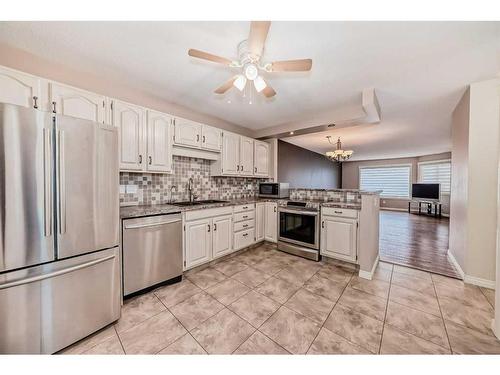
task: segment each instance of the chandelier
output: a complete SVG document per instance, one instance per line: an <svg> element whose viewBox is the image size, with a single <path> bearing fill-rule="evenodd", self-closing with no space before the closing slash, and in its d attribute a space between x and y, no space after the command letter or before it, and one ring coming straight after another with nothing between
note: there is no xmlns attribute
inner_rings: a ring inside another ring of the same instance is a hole
<svg viewBox="0 0 500 375"><path fill-rule="evenodd" d="M329 151L325 153L326 156L329 160L334 161L340 162L348 160L351 156L352 156L353 152L352 150L343 150L341 144L340 137L339 137L336 143L336 150L334 151ZM327 136L326 138L327 138L330 144L335 145L331 140L331 136Z"/></svg>

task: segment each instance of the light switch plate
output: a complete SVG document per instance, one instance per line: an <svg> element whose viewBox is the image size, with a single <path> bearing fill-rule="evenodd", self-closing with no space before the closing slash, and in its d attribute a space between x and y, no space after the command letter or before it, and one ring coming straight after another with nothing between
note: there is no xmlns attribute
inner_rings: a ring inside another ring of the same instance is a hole
<svg viewBox="0 0 500 375"><path fill-rule="evenodd" d="M126 192L126 186L124 185L120 185L120 189L119 190L120 194L125 194Z"/></svg>

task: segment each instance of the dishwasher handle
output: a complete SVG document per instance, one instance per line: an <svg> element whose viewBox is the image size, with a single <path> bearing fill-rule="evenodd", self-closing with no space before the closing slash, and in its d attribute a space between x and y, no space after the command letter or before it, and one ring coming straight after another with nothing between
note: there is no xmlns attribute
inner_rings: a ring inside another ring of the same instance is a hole
<svg viewBox="0 0 500 375"><path fill-rule="evenodd" d="M142 224L135 224L125 225L124 229L135 229L151 227L174 223L179 222L182 220L180 219L173 219L175 220L164 221L152 223Z"/></svg>

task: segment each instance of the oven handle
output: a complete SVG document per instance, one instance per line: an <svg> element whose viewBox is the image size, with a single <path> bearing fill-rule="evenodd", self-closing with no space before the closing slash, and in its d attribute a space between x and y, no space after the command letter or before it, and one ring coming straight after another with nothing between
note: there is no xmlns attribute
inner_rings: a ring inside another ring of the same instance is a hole
<svg viewBox="0 0 500 375"><path fill-rule="evenodd" d="M295 210L291 210L280 208L279 207L278 211L281 212L297 214L304 215L313 216L317 216L320 214L317 212L305 211Z"/></svg>

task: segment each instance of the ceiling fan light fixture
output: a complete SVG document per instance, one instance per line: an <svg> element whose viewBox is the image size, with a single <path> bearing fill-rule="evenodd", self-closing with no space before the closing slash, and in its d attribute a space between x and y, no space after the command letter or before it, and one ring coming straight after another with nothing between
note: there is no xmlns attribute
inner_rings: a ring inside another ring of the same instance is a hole
<svg viewBox="0 0 500 375"><path fill-rule="evenodd" d="M263 78L261 76L257 76L255 80L254 81L254 85L257 92L259 93L264 89L268 86L267 85Z"/></svg>
<svg viewBox="0 0 500 375"><path fill-rule="evenodd" d="M241 74L237 76L237 77L233 83L233 84L238 90L243 91L243 90L245 87L247 82L247 78Z"/></svg>
<svg viewBox="0 0 500 375"><path fill-rule="evenodd" d="M244 70L245 77L249 80L255 80L258 76L258 69L256 65L252 63L245 65Z"/></svg>

